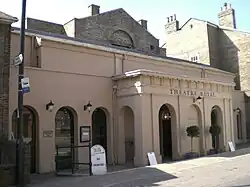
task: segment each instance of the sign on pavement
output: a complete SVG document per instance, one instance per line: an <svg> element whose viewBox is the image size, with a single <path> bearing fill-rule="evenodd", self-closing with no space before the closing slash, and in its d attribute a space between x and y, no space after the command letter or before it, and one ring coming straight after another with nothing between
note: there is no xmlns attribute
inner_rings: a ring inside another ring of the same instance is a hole
<svg viewBox="0 0 250 187"><path fill-rule="evenodd" d="M93 147L92 145L91 152L91 157L92 167L92 171L93 175L103 175L107 173L107 171L106 156L105 149L100 145L94 145Z"/></svg>

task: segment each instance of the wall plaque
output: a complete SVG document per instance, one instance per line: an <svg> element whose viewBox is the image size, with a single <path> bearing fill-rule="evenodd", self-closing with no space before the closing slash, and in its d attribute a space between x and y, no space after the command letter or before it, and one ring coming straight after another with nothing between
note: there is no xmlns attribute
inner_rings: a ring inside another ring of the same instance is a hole
<svg viewBox="0 0 250 187"><path fill-rule="evenodd" d="M90 131L90 126L80 126L80 141L81 143L85 142L89 142L91 140Z"/></svg>

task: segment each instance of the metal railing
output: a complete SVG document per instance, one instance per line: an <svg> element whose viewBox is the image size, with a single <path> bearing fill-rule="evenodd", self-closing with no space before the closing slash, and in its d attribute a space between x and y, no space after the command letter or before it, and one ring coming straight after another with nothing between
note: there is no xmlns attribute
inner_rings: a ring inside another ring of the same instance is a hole
<svg viewBox="0 0 250 187"><path fill-rule="evenodd" d="M91 154L91 142L89 141L85 141L81 143L83 143L86 145L81 145L77 146L73 145L67 146L56 146L56 155L55 159L56 167L56 173L59 174L63 169L68 168L66 169L71 169L71 173L72 175L76 173L76 167L78 167L81 165L87 165L89 166L88 171L89 175L92 175L92 171ZM76 153L76 149L82 149L84 148L88 148L88 162L78 162L75 153ZM69 152L65 152L61 151L61 152L59 151L64 149L67 149L71 151Z"/></svg>

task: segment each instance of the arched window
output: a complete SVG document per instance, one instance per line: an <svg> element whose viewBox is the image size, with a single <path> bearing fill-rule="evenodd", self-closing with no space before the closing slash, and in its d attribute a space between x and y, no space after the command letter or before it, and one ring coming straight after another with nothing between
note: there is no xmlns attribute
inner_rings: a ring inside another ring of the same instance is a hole
<svg viewBox="0 0 250 187"><path fill-rule="evenodd" d="M111 44L117 46L129 48L133 48L134 46L133 41L130 35L126 32L122 30L118 30L116 31L112 34L112 35L110 39Z"/></svg>

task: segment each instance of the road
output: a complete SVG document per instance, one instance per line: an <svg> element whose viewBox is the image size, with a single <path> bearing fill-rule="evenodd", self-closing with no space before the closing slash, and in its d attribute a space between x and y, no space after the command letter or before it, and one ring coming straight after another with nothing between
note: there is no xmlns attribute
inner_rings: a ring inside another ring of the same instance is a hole
<svg viewBox="0 0 250 187"><path fill-rule="evenodd" d="M246 155L234 157L206 157L198 159L169 164L165 164L157 165L157 167L148 167L119 172L102 176L82 177L61 177L35 184L29 186L34 187L86 187L157 187L227 187L250 187L250 154L246 154Z"/></svg>
<svg viewBox="0 0 250 187"><path fill-rule="evenodd" d="M223 185L220 186L223 187L250 187L250 175L248 175L250 174L246 175L243 177L241 177L235 180L230 182L231 183L227 183Z"/></svg>

